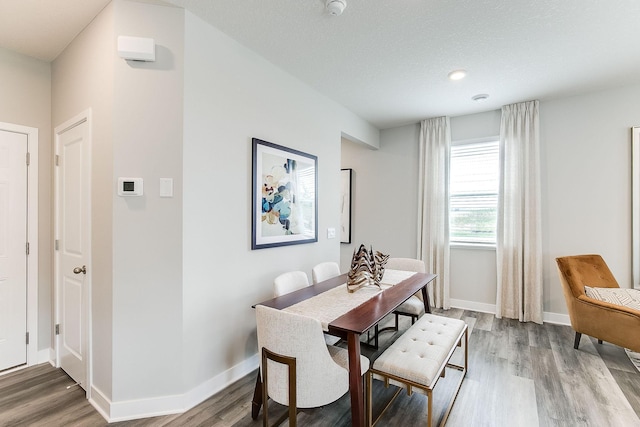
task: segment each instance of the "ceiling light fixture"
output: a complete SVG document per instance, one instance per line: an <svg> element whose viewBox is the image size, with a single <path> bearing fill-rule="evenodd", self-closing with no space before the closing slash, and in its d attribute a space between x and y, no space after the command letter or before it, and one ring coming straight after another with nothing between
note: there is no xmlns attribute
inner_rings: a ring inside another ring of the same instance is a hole
<svg viewBox="0 0 640 427"><path fill-rule="evenodd" d="M471 99L477 102L483 102L487 100L489 96L488 94L478 94L474 96Z"/></svg>
<svg viewBox="0 0 640 427"><path fill-rule="evenodd" d="M455 71L451 71L448 75L448 78L451 80L459 80L463 79L466 75L466 71L464 70L453 70Z"/></svg>
<svg viewBox="0 0 640 427"><path fill-rule="evenodd" d="M333 16L338 16L342 14L347 5L346 0L326 0L326 8L329 14Z"/></svg>

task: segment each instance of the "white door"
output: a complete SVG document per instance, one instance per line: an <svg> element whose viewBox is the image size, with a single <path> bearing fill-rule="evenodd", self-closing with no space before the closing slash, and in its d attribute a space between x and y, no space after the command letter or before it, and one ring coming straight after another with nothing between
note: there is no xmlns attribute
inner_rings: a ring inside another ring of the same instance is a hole
<svg viewBox="0 0 640 427"><path fill-rule="evenodd" d="M56 128L57 177L56 188L57 213L56 218L56 263L57 297L58 307L57 342L59 366L72 378L86 390L88 352L88 306L90 251L90 149L89 124L85 118L78 122Z"/></svg>
<svg viewBox="0 0 640 427"><path fill-rule="evenodd" d="M0 130L0 371L27 363L27 343L26 339L27 325L27 219L27 134Z"/></svg>

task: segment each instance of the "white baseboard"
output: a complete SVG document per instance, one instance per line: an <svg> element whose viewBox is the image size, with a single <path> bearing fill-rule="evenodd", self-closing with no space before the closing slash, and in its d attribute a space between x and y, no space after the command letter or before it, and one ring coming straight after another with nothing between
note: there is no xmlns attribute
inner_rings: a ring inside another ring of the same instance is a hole
<svg viewBox="0 0 640 427"><path fill-rule="evenodd" d="M456 308L486 313L495 314L496 312L496 308L495 304L478 303L478 302L454 299L450 299L450 304L452 308ZM570 320L568 315L564 314L547 312L543 312L543 322L548 323L564 325L570 325Z"/></svg>
<svg viewBox="0 0 640 427"><path fill-rule="evenodd" d="M110 402L101 391L92 384L89 401L92 406L96 409L105 420L109 421L109 412Z"/></svg>
<svg viewBox="0 0 640 427"><path fill-rule="evenodd" d="M181 413L191 408L184 405L184 395L177 395L161 396L150 398L116 402L109 402L105 395L101 393L99 398L93 394L100 391L94 387L92 391L91 399L93 404L102 406L103 405L109 405L100 412L103 416L108 413L108 418L106 418L109 423L122 421Z"/></svg>
<svg viewBox="0 0 640 427"><path fill-rule="evenodd" d="M48 348L44 349L37 352L37 364L48 363L46 362L52 363L53 358L51 357L52 353L52 349Z"/></svg>
<svg viewBox="0 0 640 427"><path fill-rule="evenodd" d="M495 314L496 310L495 304L489 304L463 300L454 299L450 299L450 305L452 308L456 308L486 313Z"/></svg>
<svg viewBox="0 0 640 427"><path fill-rule="evenodd" d="M570 326L570 319L568 314L562 314L556 313L544 312L543 315L543 321L546 323L558 324L562 325L566 325Z"/></svg>
<svg viewBox="0 0 640 427"><path fill-rule="evenodd" d="M259 364L259 356L257 352L256 354L215 377L208 380L196 387L192 389L185 394L185 401L189 409L201 403L205 400L224 389L235 382L258 368Z"/></svg>
<svg viewBox="0 0 640 427"><path fill-rule="evenodd" d="M109 423L185 412L237 381L257 368L259 359L257 353L255 355L195 387L184 394L119 402L112 402L96 386L92 387L90 402L96 409Z"/></svg>

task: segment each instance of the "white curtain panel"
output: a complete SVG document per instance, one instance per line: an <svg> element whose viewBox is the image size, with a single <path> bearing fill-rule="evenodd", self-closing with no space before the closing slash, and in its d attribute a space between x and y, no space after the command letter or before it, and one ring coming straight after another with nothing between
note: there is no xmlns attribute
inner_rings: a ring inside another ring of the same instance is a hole
<svg viewBox="0 0 640 427"><path fill-rule="evenodd" d="M496 256L497 260L497 285L496 318L504 317L533 322L542 323L542 295L543 289L542 274L540 179L539 128L539 111L538 100L502 106L502 114L500 136L500 183L498 207Z"/></svg>
<svg viewBox="0 0 640 427"><path fill-rule="evenodd" d="M448 116L423 120L421 124L419 158L419 196L417 256L424 261L427 272L437 274L431 290L432 296L431 300L435 307L449 309L449 270L450 266L449 237L449 156L451 140L450 133L450 125Z"/></svg>

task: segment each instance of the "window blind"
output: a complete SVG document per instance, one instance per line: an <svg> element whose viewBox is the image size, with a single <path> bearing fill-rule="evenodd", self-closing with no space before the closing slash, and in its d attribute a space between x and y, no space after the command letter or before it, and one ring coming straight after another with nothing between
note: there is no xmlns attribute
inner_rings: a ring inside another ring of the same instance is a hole
<svg viewBox="0 0 640 427"><path fill-rule="evenodd" d="M451 145L450 166L450 242L457 243L495 244L499 177L499 141L492 141L457 144Z"/></svg>
<svg viewBox="0 0 640 427"><path fill-rule="evenodd" d="M315 190L316 172L314 167L308 167L301 169L296 169L297 190L297 200L295 201L301 209L302 213L302 234L309 236L313 236L315 233L315 224L314 220L315 216L315 212L314 208L315 204Z"/></svg>

